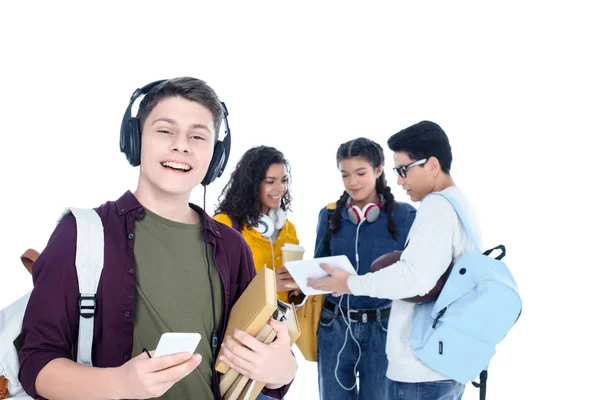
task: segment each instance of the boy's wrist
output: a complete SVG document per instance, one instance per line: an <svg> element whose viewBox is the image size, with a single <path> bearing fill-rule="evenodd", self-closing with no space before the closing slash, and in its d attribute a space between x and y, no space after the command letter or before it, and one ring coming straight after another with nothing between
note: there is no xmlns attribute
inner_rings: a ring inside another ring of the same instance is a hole
<svg viewBox="0 0 600 400"><path fill-rule="evenodd" d="M282 382L272 383L268 383L264 386L268 389L277 389L283 386L287 385L291 383L295 377L297 370L297 362L295 357L291 353L289 356L289 362L287 370L289 369L289 373L286 374L287 378L282 378Z"/></svg>
<svg viewBox="0 0 600 400"><path fill-rule="evenodd" d="M106 375L105 377L107 384L106 386L108 391L107 396L110 399L115 400L128 398L126 387L126 382L124 382L124 375L121 367L116 367L112 368L104 368Z"/></svg>

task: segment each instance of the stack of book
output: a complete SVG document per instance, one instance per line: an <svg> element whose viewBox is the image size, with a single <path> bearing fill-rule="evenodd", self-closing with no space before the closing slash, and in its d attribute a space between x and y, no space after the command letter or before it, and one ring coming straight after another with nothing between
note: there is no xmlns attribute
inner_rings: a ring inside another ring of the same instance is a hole
<svg viewBox="0 0 600 400"><path fill-rule="evenodd" d="M288 331L292 346L301 334L299 327L296 313L294 307L278 300L276 288L275 271L264 266L258 273L232 308L225 335L232 336L235 329L241 330L253 336L263 343L268 344L274 341L276 333L269 324L270 318L287 323ZM265 382L255 382L231 369L224 363L217 358L215 367L216 371L222 374L220 378L220 392L225 400L250 399L255 399L265 386ZM219 356L223 355L220 349Z"/></svg>

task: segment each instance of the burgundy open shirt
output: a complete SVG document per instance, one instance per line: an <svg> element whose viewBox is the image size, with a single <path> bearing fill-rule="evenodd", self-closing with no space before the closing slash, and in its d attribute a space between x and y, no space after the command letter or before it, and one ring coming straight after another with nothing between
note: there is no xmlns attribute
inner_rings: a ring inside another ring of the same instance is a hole
<svg viewBox="0 0 600 400"><path fill-rule="evenodd" d="M75 263L76 243L76 224L73 216L67 216L60 222L50 238L47 246L33 266L34 287L28 304L23 323L23 345L19 352L20 368L19 378L26 392L32 397L42 399L35 391L35 381L42 368L53 359L60 358L73 359L72 351L76 346L79 323L78 297L79 293ZM92 352L93 365L97 367L118 367L132 358L134 319L134 299L136 292L136 268L134 256L134 239L133 228L135 219L145 215L145 210L129 190L117 201L105 203L96 209L103 223L105 240L104 257L104 266L97 292L97 309L94 322L94 338ZM190 204L207 222L203 230L204 238L214 246L214 260L221 279L223 296L222 313L218 331L219 345L222 341L232 306L256 274L250 248L238 232L213 220L200 207ZM263 394L280 399L287 392L289 385L273 390L264 389ZM218 382L214 387L221 399Z"/></svg>

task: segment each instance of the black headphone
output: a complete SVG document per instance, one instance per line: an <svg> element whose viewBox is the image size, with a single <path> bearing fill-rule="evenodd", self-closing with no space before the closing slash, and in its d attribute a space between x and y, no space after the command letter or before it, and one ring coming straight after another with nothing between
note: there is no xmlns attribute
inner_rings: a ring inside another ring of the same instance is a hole
<svg viewBox="0 0 600 400"><path fill-rule="evenodd" d="M158 80L135 90L130 99L130 101L123 117L120 133L120 150L125 154L128 161L132 166L139 166L141 161L141 129L139 119L131 116L132 105L139 96L148 94L154 88L167 80ZM228 121L228 111L224 102L221 102L224 114L225 136L223 140L217 140L215 146L212 158L205 176L201 184L206 186L222 175L228 160L230 152L231 142L230 131ZM218 131L214 134L218 135Z"/></svg>

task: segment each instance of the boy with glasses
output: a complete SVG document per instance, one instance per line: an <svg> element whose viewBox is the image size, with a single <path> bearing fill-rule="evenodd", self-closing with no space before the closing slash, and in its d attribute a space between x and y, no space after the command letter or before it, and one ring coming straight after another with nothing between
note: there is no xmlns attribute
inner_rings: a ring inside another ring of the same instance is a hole
<svg viewBox="0 0 600 400"><path fill-rule="evenodd" d="M387 377L394 381L392 398L426 398L430 400L460 400L464 390L463 385L433 370L416 358L408 341L411 330L415 304L401 299L428 294L450 265L473 247L452 205L441 196L426 196L434 192L446 192L460 204L480 242L479 222L475 210L455 183L450 173L452 154L448 138L439 125L429 121L422 121L395 134L388 141L388 145L394 153L395 171L398 176L397 184L402 186L413 202L422 202L408 236L408 243L399 261L382 270L362 276L355 275L351 276L346 272L323 265L323 269L332 276L317 280L309 280L309 286L318 289L334 291L334 295L350 294L389 299L393 300L389 323L386 350L388 361Z"/></svg>

